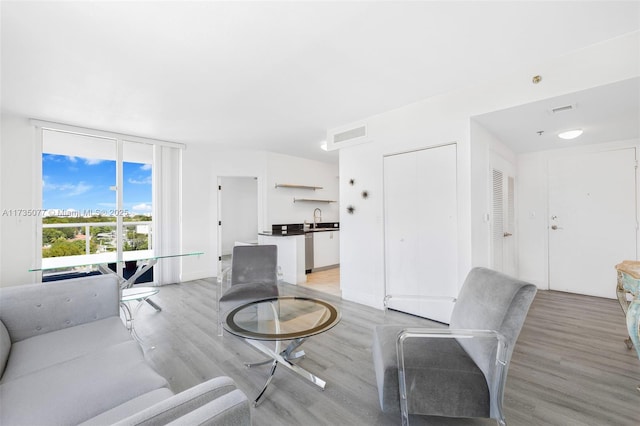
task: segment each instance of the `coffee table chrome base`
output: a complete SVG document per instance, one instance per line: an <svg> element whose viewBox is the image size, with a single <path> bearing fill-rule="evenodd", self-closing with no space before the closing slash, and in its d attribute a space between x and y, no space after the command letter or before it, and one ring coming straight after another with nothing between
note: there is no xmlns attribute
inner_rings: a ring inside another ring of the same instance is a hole
<svg viewBox="0 0 640 426"><path fill-rule="evenodd" d="M258 350L271 358L271 359L265 362L246 364L249 367L259 365L263 365L269 362L272 363L268 379L260 392L254 401L254 407L257 406L260 399L265 392L272 379L278 364L280 364L296 373L307 380L324 390L326 382L304 369L292 363L292 360L301 358L305 355L304 351L292 352L298 347L307 339L296 339L291 342L284 351L279 352L279 345L276 345L276 352L258 341L249 339L244 340Z"/></svg>
<svg viewBox="0 0 640 426"><path fill-rule="evenodd" d="M304 350L301 350L289 356L284 355L284 358L290 361L298 360L299 359L303 358L307 355L306 354ZM269 358L263 361L248 363L244 363L245 367L250 368L251 368L264 365L269 364L273 362L273 359ZM283 352L280 353L283 354Z"/></svg>

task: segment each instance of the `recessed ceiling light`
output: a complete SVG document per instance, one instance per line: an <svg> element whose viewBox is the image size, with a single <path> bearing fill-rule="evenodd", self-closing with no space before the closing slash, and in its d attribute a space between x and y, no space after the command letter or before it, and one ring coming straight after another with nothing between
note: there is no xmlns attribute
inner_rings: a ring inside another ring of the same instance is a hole
<svg viewBox="0 0 640 426"><path fill-rule="evenodd" d="M579 129L573 129L575 130L570 130L562 132L558 134L558 137L568 140L576 138L583 134L583 130Z"/></svg>
<svg viewBox="0 0 640 426"><path fill-rule="evenodd" d="M322 143L321 141L320 147L322 150L327 151L327 143L328 142L324 141Z"/></svg>

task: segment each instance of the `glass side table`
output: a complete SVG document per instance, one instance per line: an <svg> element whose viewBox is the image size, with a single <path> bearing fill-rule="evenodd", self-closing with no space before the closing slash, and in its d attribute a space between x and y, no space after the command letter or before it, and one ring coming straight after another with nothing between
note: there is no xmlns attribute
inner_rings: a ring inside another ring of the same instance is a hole
<svg viewBox="0 0 640 426"><path fill-rule="evenodd" d="M159 288L155 287L132 287L123 289L121 294L120 305L124 314L125 324L131 334L136 340L141 341L135 330L134 323L134 319L139 309L149 297L153 296L159 293ZM133 309L128 304L132 302L137 302Z"/></svg>
<svg viewBox="0 0 640 426"><path fill-rule="evenodd" d="M43 272L68 269L75 271L86 269L96 268L103 274L118 274L107 265L112 264L126 262L136 262L136 271L132 276L127 279L119 276L120 284L121 288L126 290L131 288L137 279L158 263L158 261L164 259L181 258L193 256L199 256L205 253L201 251L172 251L160 253L156 250L139 250L137 251L129 251L123 252L121 258L116 252L112 252L43 258L40 265L29 269L29 272ZM143 299L157 311L161 312L161 307L156 304L147 297Z"/></svg>

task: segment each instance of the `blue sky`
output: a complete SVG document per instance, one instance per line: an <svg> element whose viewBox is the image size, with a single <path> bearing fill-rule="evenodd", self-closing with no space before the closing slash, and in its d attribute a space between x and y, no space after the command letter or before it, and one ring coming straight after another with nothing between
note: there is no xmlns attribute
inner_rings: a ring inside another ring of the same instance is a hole
<svg viewBox="0 0 640 426"><path fill-rule="evenodd" d="M99 212L107 212L116 208L116 192L109 189L116 184L116 161L101 160L50 154L43 154L42 159L43 191L43 209L73 210L81 212L88 211ZM151 213L152 188L151 181L151 164L146 164L124 162L123 167L124 178L123 209L133 213L147 214Z"/></svg>

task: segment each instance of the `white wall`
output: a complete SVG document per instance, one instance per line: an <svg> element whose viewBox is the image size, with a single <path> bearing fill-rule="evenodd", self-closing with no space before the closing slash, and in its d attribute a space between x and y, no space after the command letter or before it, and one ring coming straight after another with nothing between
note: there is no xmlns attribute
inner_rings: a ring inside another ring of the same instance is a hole
<svg viewBox="0 0 640 426"><path fill-rule="evenodd" d="M640 75L639 36L636 32L577 52L475 87L428 99L367 119L370 143L346 148L340 151L340 206L330 205L338 209L341 222L341 285L344 298L380 307L384 293L382 211L382 155L452 142L458 142L459 251L460 257L458 269L460 280L464 277L485 244L472 238L472 214L483 209L471 195L476 151L472 147L470 118L477 115L626 79ZM206 147L189 145L183 154L182 200L183 248L187 250L202 249L206 255L183 260L183 280L215 276L217 262L217 213L216 188L217 176L258 176L259 198L262 214L259 218L259 228L264 229L274 222L305 219L286 215L292 205L268 202L267 191L274 182L267 183L269 164L276 164L281 160L267 159L267 153L252 151L220 153ZM35 194L37 160L35 153L34 129L25 118L2 113L0 190L3 209L31 208L38 206ZM27 272L33 264L36 242L34 219L1 217L1 244L0 284L7 285L34 281L35 274ZM297 171L281 178L309 177L314 169L293 166ZM531 75L543 75L543 83L536 85L530 83ZM344 207L353 203L357 209L355 215L348 215ZM359 195L361 189L369 189L371 197L363 201ZM520 271L525 279L528 275L535 265L531 264ZM523 167L534 167L519 162L519 176L524 174ZM352 187L345 182L351 177L356 178L356 185ZM306 216L312 209L300 207L300 214ZM331 219L331 215L324 207L323 219ZM526 186L524 181L518 191L522 194ZM478 169L485 168L479 158Z"/></svg>
<svg viewBox="0 0 640 426"><path fill-rule="evenodd" d="M293 203L293 195L302 196L298 191L320 198L338 199L337 165L263 151L219 151L205 146L189 145L183 155L183 248L205 251L204 255L197 258L184 259L182 277L183 281L203 278L217 275L219 219L217 192L217 177L257 176L258 194L258 231L270 231L272 223L302 223L305 219L311 220L314 206L307 203ZM323 186L324 190L310 191L275 188L275 183L293 183ZM323 219L338 220L338 207L336 203L330 205L322 204Z"/></svg>
<svg viewBox="0 0 640 426"><path fill-rule="evenodd" d="M427 147L452 142L458 142L458 182L459 254L458 275L461 283L470 268L476 264L486 264L489 233L485 230L486 225L479 215L486 210L486 178L478 180L489 167L488 141L479 141L477 148L471 137L471 120L473 116L634 77L640 74L638 32L590 47L531 69L525 69L492 82L425 100L356 122L367 124L369 142L340 149L341 205L345 207L357 201L356 212L352 217L341 209L341 289L345 299L381 307L384 295L384 272L382 216L382 157L386 154ZM345 182L352 176L371 191L373 197L367 202L359 201ZM536 85L531 84L531 75L543 75L543 83ZM330 129L329 136L335 131Z"/></svg>
<svg viewBox="0 0 640 426"><path fill-rule="evenodd" d="M339 220L339 206L338 165L273 153L269 153L267 157L267 174L266 195L268 202L266 230L270 230L272 224L293 223L313 222L313 213L315 208L320 208L322 212L322 221L327 222ZM322 187L322 189L315 190L292 188L276 188L275 184L292 184ZM302 198L332 200L337 201L334 203L304 202L293 202L293 198Z"/></svg>
<svg viewBox="0 0 640 426"><path fill-rule="evenodd" d="M227 255L231 254L236 241L250 241L257 240L258 225L257 178L253 177L223 177L221 180L222 191L221 220L223 224L222 231L222 255Z"/></svg>
<svg viewBox="0 0 640 426"><path fill-rule="evenodd" d="M383 212L383 155L457 142L458 225L458 251L462 260L458 266L458 276L468 271L470 264L470 211L469 196L470 168L469 131L468 118L452 116L447 110L451 105L442 105L434 102L423 109L412 106L400 109L368 119L368 129L372 142L340 150L341 202L341 287L343 298L372 306L381 307L384 296L384 245ZM364 201L359 194L365 188L371 195ZM347 205L353 205L356 210L352 216L345 211ZM348 182L352 177L357 183L352 187Z"/></svg>
<svg viewBox="0 0 640 426"><path fill-rule="evenodd" d="M188 145L183 153L182 220L183 249L204 251L204 255L183 259L182 281L186 281L216 276L218 263L218 220L217 179L222 176L258 176L258 204L264 208L263 185L265 174L266 153L258 151L244 151L220 152L208 146L198 145ZM264 219L263 215L258 218L258 227L262 226Z"/></svg>
<svg viewBox="0 0 640 426"><path fill-rule="evenodd" d="M258 230L271 230L271 223L294 221L300 222L312 216L313 208L293 204L292 197L279 198L282 194L273 187L275 180L293 182L310 182L325 187L322 197L337 199L337 165L259 151L219 152L208 146L188 145L183 154L181 203L182 247L184 251L204 251L204 255L182 258L182 281L211 277L217 275L218 241L218 228L217 177L222 176L258 176L258 203L259 209ZM1 216L4 210L40 208L41 202L37 184L41 173L41 160L37 150L36 131L28 118L3 112L0 118L1 129L0 138L0 230L2 237L0 241L0 285L12 285L36 282L39 278L38 274L27 271L35 265L35 258L38 248L36 230L37 219L32 216ZM337 203L328 208L323 204L323 219L337 220ZM268 169L275 175L266 186ZM273 201L267 199L275 194Z"/></svg>
<svg viewBox="0 0 640 426"><path fill-rule="evenodd" d="M2 112L1 118L0 150L2 151L0 169L1 202L2 208L0 212L0 224L2 236L0 243L2 254L0 269L0 285L4 286L31 283L39 279L38 274L27 271L35 266L37 216L26 216L22 213L16 217L14 210L31 209L39 208L40 204L34 200L35 183L35 177L40 165L36 150L35 129L30 124L28 119Z"/></svg>
<svg viewBox="0 0 640 426"><path fill-rule="evenodd" d="M640 140L624 140L592 145L522 154L518 156L517 205L519 242L518 246L519 268L520 278L533 283L542 289L549 289L548 254L548 220L549 216L548 207L548 165L550 160L555 158L626 147L635 147L640 145Z"/></svg>

